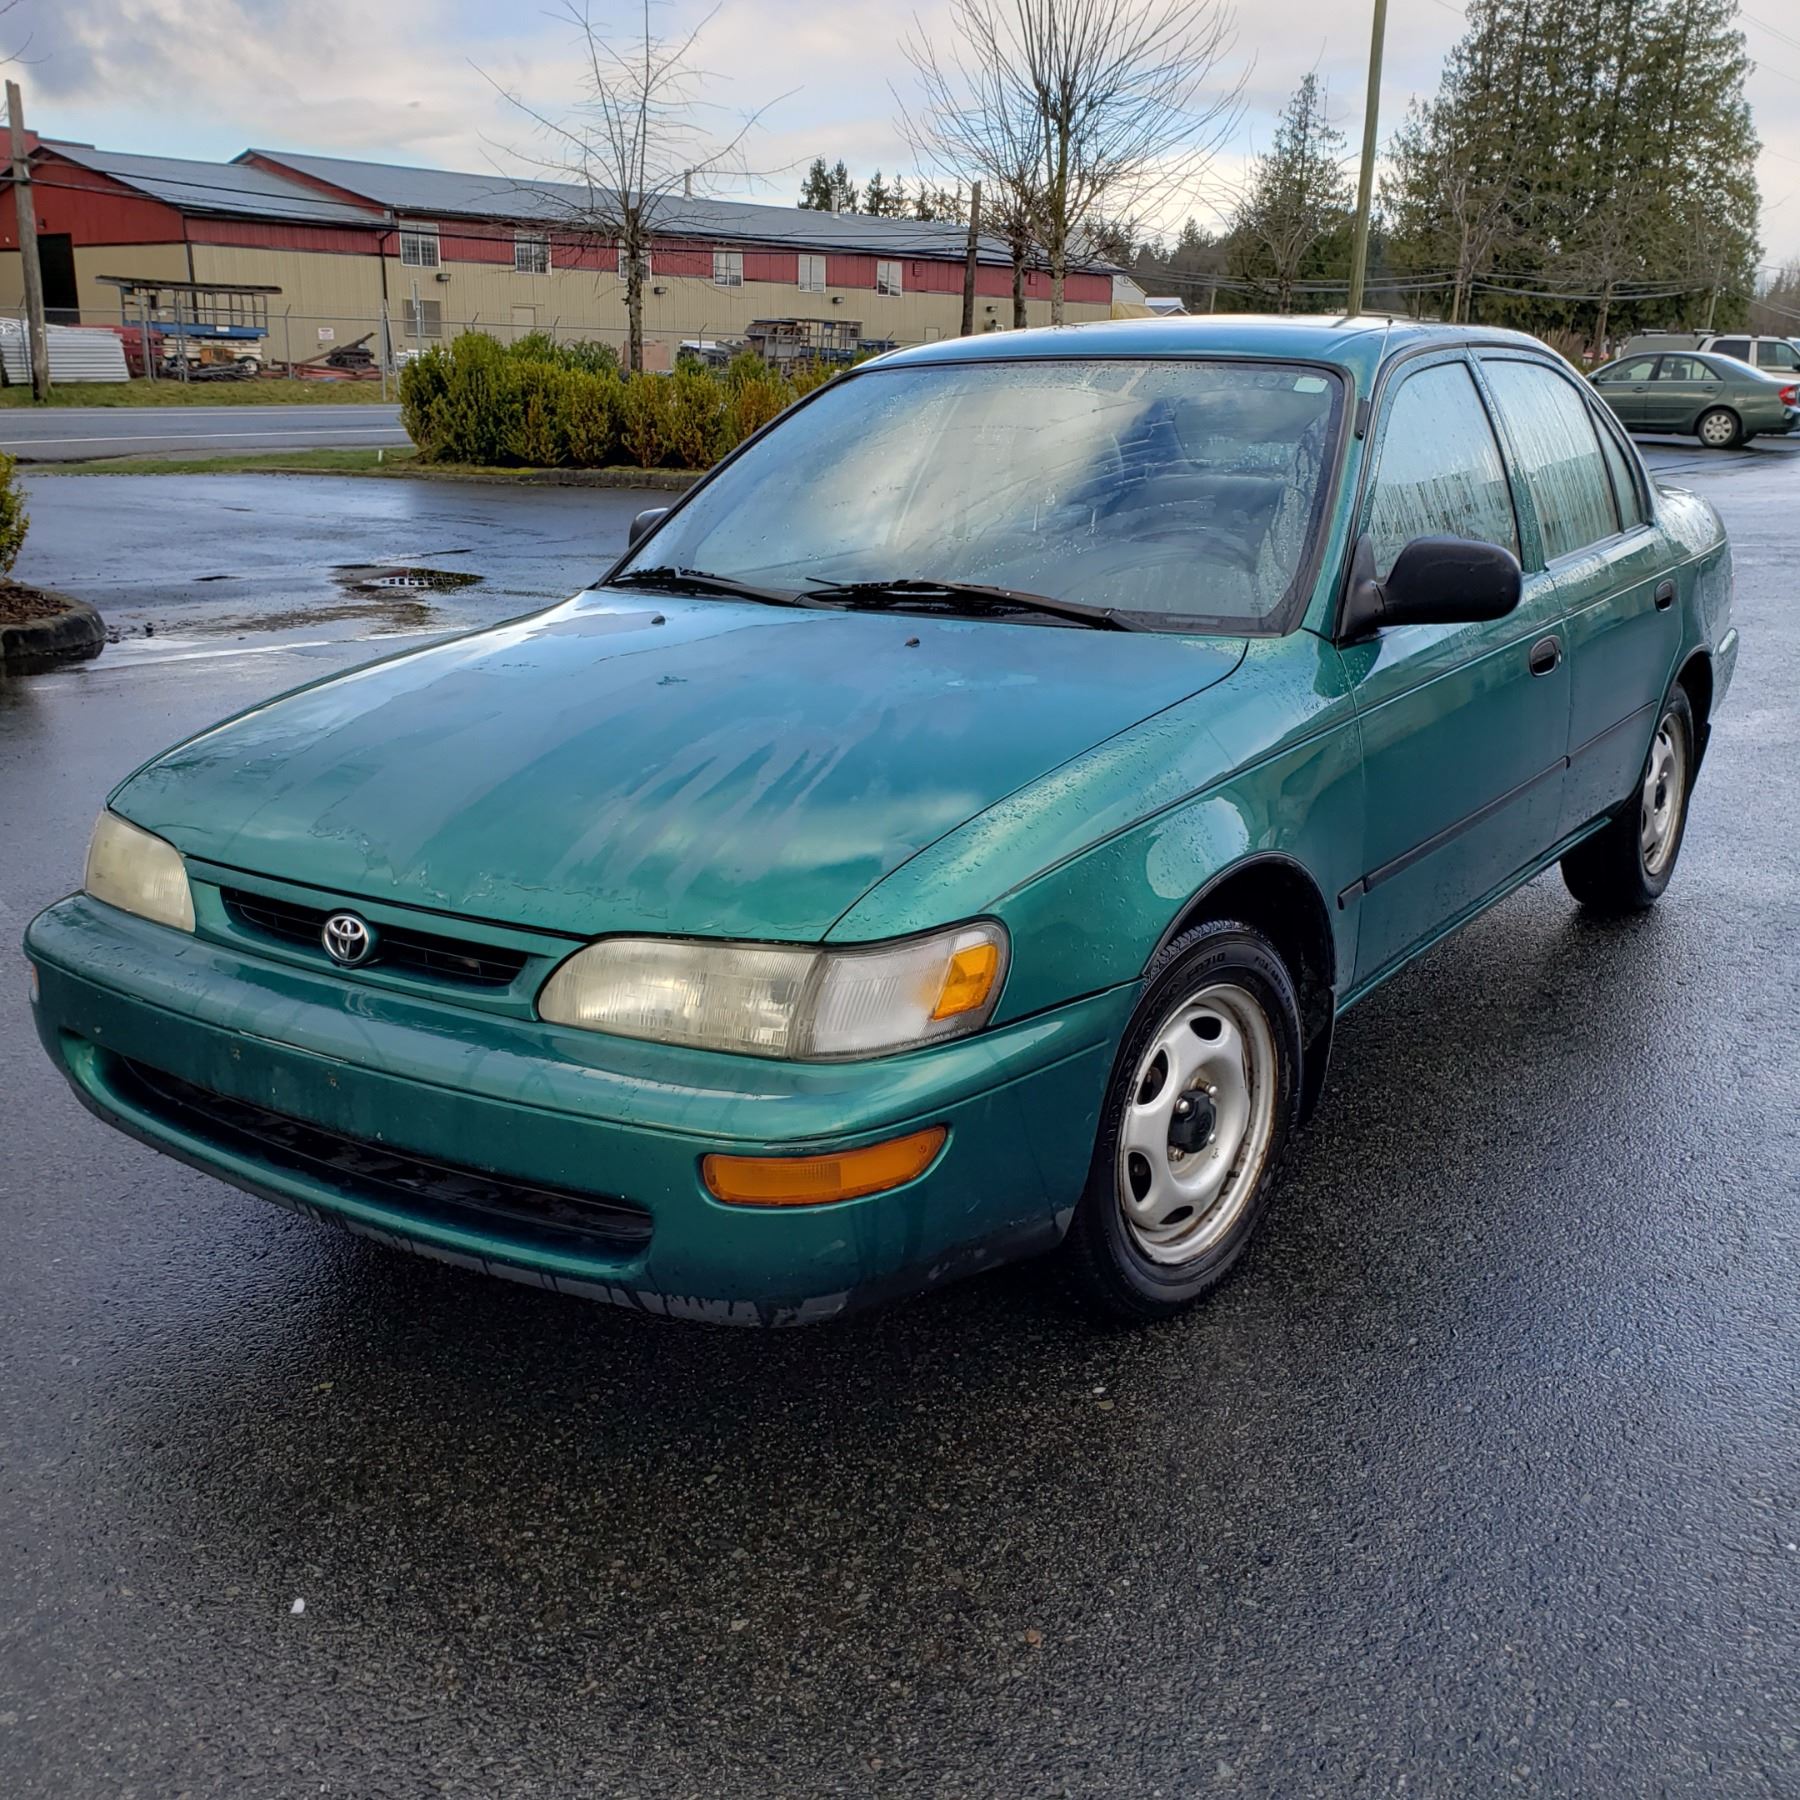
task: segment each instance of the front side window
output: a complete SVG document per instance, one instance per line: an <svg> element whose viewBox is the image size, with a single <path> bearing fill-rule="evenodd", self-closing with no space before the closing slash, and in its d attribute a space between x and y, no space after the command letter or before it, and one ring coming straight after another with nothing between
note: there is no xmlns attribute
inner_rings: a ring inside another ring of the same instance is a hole
<svg viewBox="0 0 1800 1800"><path fill-rule="evenodd" d="M1783 341L1770 340L1759 342L1756 347L1756 366L1784 372L1800 370L1800 351L1793 345Z"/></svg>
<svg viewBox="0 0 1800 1800"><path fill-rule="evenodd" d="M434 225L402 227L399 234L400 258L403 266L436 269L440 262L439 229Z"/></svg>
<svg viewBox="0 0 1800 1800"><path fill-rule="evenodd" d="M878 294L897 296L903 292L901 263L896 260L878 260L876 267L876 290Z"/></svg>
<svg viewBox="0 0 1800 1800"><path fill-rule="evenodd" d="M1519 554L1517 524L1502 457L1484 405L1468 368L1459 361L1428 367L1405 380L1388 408L1366 526L1374 541L1377 577L1388 574L1402 547L1419 536L1446 535L1494 543Z"/></svg>
<svg viewBox="0 0 1800 1800"><path fill-rule="evenodd" d="M801 254L798 258L797 284L803 291L823 292L826 284L826 260L823 255Z"/></svg>
<svg viewBox="0 0 1800 1800"><path fill-rule="evenodd" d="M1284 630L1303 603L1339 430L1343 390L1337 377L1311 368L1228 360L1147 362L1107 359L878 367L827 386L702 487L632 559L638 567L678 567L803 593L810 584L915 580L984 584L1157 618L1178 616L1189 630Z"/></svg>
<svg viewBox="0 0 1800 1800"><path fill-rule="evenodd" d="M1623 362L1599 373L1595 378L1599 386L1647 382L1653 378L1656 361L1655 356L1646 356Z"/></svg>
<svg viewBox="0 0 1800 1800"><path fill-rule="evenodd" d="M1616 534L1621 529L1611 481L1587 405L1571 383L1545 365L1505 359L1484 359L1484 370L1508 430L1516 466L1537 514L1545 559L1549 562Z"/></svg>
<svg viewBox="0 0 1800 1800"><path fill-rule="evenodd" d="M715 250L712 254L712 280L717 285L728 287L741 287L743 283L743 254L739 251L725 251Z"/></svg>
<svg viewBox="0 0 1800 1800"><path fill-rule="evenodd" d="M550 266L548 238L545 234L521 231L514 234L515 272L527 274L547 274Z"/></svg>

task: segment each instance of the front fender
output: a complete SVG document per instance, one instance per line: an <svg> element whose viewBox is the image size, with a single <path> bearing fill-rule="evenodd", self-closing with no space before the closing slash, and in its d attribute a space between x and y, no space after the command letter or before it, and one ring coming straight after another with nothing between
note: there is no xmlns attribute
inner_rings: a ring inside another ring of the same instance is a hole
<svg viewBox="0 0 1800 1800"><path fill-rule="evenodd" d="M996 1023L1031 1015L1069 999L1136 980L1166 932L1206 884L1250 856L1273 851L1301 865L1328 898L1345 889L1360 870L1364 799L1356 722L1337 651L1323 639L1301 630L1279 639L1254 640L1231 677L1025 788L927 849L866 894L832 929L833 940L854 941L897 935L949 919L985 914L1000 917L1012 933L1013 961ZM1354 920L1333 904L1339 983L1346 986L1354 958Z"/></svg>

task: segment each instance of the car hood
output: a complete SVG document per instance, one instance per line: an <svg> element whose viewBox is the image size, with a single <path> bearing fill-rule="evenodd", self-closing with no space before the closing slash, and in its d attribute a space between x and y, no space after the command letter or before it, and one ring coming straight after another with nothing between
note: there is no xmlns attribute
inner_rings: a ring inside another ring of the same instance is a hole
<svg viewBox="0 0 1800 1800"><path fill-rule="evenodd" d="M586 937L622 930L816 940L863 893L923 847L1062 762L1222 678L1241 660L1245 643L894 614L846 613L599 591L538 615L309 686L204 733L148 764L113 795L113 808L193 857L326 890Z"/></svg>

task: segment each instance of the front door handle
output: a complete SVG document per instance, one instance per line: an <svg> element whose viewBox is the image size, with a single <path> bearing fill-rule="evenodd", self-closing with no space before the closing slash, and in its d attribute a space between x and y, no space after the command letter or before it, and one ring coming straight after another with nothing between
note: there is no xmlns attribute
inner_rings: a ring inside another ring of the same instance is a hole
<svg viewBox="0 0 1800 1800"><path fill-rule="evenodd" d="M1674 603L1677 591L1674 579L1665 579L1655 588L1653 597L1656 610L1667 611Z"/></svg>
<svg viewBox="0 0 1800 1800"><path fill-rule="evenodd" d="M1542 676L1550 674L1559 666L1562 655L1562 647L1559 637L1549 636L1540 640L1530 648L1528 663L1532 676Z"/></svg>

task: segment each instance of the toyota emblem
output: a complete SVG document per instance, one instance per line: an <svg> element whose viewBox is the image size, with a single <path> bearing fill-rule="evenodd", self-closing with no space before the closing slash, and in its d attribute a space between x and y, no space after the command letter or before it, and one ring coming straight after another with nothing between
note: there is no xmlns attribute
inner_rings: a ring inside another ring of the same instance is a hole
<svg viewBox="0 0 1800 1800"><path fill-rule="evenodd" d="M373 954L376 940L374 931L363 919L349 912L339 912L331 915L324 924L321 935L324 948L330 957L341 966L352 967L366 963Z"/></svg>

